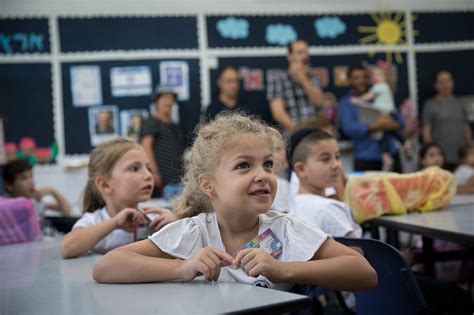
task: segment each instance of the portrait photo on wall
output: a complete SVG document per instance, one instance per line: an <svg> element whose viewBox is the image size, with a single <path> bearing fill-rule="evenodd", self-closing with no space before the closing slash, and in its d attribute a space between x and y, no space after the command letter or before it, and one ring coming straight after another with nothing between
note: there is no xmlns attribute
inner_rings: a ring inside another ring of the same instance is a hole
<svg viewBox="0 0 474 315"><path fill-rule="evenodd" d="M89 126L91 145L96 146L103 142L110 140L119 136L118 129L118 111L116 106L112 105L103 106L93 107L89 108Z"/></svg>
<svg viewBox="0 0 474 315"><path fill-rule="evenodd" d="M132 109L128 110L123 110L120 112L121 126L121 136L128 138L135 141L138 141L139 136L142 123L143 120L149 116L148 111L144 109Z"/></svg>

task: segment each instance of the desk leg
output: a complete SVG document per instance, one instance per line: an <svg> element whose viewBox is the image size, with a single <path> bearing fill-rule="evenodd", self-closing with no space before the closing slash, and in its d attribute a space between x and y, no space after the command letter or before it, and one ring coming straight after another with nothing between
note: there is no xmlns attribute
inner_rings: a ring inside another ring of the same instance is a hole
<svg viewBox="0 0 474 315"><path fill-rule="evenodd" d="M387 228L386 230L387 232L387 243L388 243L393 246L399 250L400 248L398 233L398 231L394 229Z"/></svg>
<svg viewBox="0 0 474 315"><path fill-rule="evenodd" d="M433 254L433 238L424 237L422 238L423 242L423 260L426 275L430 277L435 277L434 255Z"/></svg>

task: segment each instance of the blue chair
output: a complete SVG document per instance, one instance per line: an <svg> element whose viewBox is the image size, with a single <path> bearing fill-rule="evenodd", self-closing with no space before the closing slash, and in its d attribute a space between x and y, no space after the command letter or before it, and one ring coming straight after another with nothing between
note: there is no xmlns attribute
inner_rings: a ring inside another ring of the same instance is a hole
<svg viewBox="0 0 474 315"><path fill-rule="evenodd" d="M386 315L393 314L400 315L416 314L420 311L428 308L427 304L412 272L400 252L390 245L374 239L368 239L346 238L333 238L337 241L347 246L352 246L361 248L364 252L365 257L371 265L377 271L378 281L377 288L367 291L360 291L354 292L356 299L357 315L374 314L381 314Z"/></svg>

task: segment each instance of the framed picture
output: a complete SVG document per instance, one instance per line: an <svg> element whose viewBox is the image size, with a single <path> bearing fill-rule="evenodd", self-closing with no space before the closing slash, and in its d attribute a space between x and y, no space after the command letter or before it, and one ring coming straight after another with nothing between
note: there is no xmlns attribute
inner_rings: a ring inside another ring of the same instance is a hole
<svg viewBox="0 0 474 315"><path fill-rule="evenodd" d="M118 110L116 106L112 105L105 106L101 106L93 107L89 108L89 126L91 145L96 146L103 142L110 140L119 136L118 129Z"/></svg>
<svg viewBox="0 0 474 315"><path fill-rule="evenodd" d="M150 115L146 109L130 109L128 110L123 110L120 112L121 130L121 136L131 139L137 142L139 138L142 121Z"/></svg>

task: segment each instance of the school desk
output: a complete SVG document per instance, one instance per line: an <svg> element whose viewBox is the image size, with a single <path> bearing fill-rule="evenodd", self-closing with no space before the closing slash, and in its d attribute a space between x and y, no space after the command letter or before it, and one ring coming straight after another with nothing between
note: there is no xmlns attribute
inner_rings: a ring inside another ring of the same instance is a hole
<svg viewBox="0 0 474 315"><path fill-rule="evenodd" d="M381 226L387 229L388 242L397 247L398 247L398 231L403 231L421 235L423 238L423 253L417 258L425 264L425 271L430 275L434 275L434 261L440 261L462 259L469 257L474 257L474 203L467 203L466 198L463 203L458 203L452 204L440 210L426 213L411 213L407 215L388 216L384 216L368 221L368 224L376 227ZM444 252L433 252L433 239L439 239L454 242L464 245L466 249L462 251Z"/></svg>
<svg viewBox="0 0 474 315"><path fill-rule="evenodd" d="M92 266L101 256L95 255L66 260L59 256L59 238L42 237L43 239L32 242L4 246L0 246L0 314L135 314L203 313L208 314L236 312L256 312L261 313L292 312L310 307L310 300L307 296L235 283L211 283L206 281L139 284L98 284L91 278Z"/></svg>

